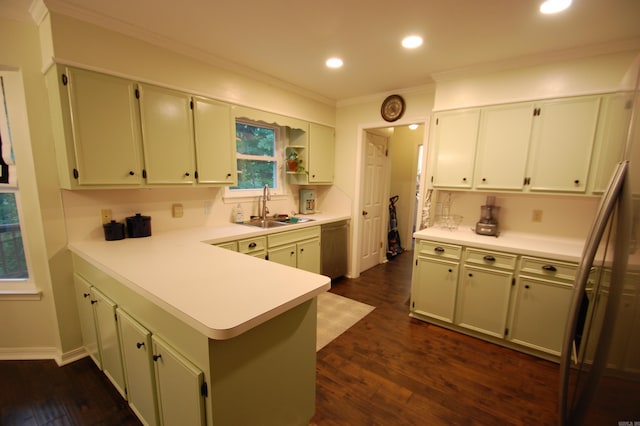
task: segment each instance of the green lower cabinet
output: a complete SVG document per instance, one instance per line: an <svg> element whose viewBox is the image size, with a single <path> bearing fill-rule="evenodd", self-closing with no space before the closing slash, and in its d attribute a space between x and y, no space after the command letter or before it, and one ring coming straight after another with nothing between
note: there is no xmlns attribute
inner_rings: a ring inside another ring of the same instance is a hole
<svg viewBox="0 0 640 426"><path fill-rule="evenodd" d="M570 306L573 289L571 284L561 283L553 281L520 276L518 285L511 328L508 338L512 342L538 350L560 356L565 328Z"/></svg>
<svg viewBox="0 0 640 426"><path fill-rule="evenodd" d="M156 392L155 379L152 361L152 353L151 333L121 309L117 309L118 322L121 340L121 346L124 363L125 375L128 385L127 390L129 405L138 417L145 425L159 425L158 409L155 396Z"/></svg>
<svg viewBox="0 0 640 426"><path fill-rule="evenodd" d="M506 327L513 276L513 271L502 271L471 267L464 265L458 290L456 324L466 328L500 338L504 337Z"/></svg>
<svg viewBox="0 0 640 426"><path fill-rule="evenodd" d="M152 358L154 363L157 388L157 397L162 425L205 425L204 384L204 374L200 370L161 339L154 335L152 337L153 353Z"/></svg>

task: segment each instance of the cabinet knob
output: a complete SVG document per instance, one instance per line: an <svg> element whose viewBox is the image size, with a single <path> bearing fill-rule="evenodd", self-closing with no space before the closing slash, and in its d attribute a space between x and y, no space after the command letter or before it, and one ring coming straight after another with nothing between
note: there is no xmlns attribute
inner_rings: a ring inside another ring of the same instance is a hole
<svg viewBox="0 0 640 426"><path fill-rule="evenodd" d="M295 255L295 251L291 251L290 254L291 256Z"/></svg>
<svg viewBox="0 0 640 426"><path fill-rule="evenodd" d="M482 182L486 182L488 180L486 178L482 178Z"/></svg>
<svg viewBox="0 0 640 426"><path fill-rule="evenodd" d="M185 177L189 177L190 175L189 171L188 173L187 171L185 174Z"/></svg>
<svg viewBox="0 0 640 426"><path fill-rule="evenodd" d="M93 304L97 303L97 300L91 300L91 302L89 303Z"/></svg>
<svg viewBox="0 0 640 426"><path fill-rule="evenodd" d="M542 269L549 272L556 272L557 270L555 266L551 265L546 265L542 266Z"/></svg>
<svg viewBox="0 0 640 426"><path fill-rule="evenodd" d="M86 298L90 296L90 293L83 293L83 297Z"/></svg>
<svg viewBox="0 0 640 426"><path fill-rule="evenodd" d="M145 346L144 342L138 342L137 344L136 342L136 347L139 349Z"/></svg>
<svg viewBox="0 0 640 426"><path fill-rule="evenodd" d="M450 273L454 271L452 269L448 269L449 274Z"/></svg>
<svg viewBox="0 0 640 426"><path fill-rule="evenodd" d="M530 284L529 286L528 284L524 286L526 288L524 289L529 289L530 288Z"/></svg>
<svg viewBox="0 0 640 426"><path fill-rule="evenodd" d="M258 245L254 242L252 242L247 246L250 248L254 248Z"/></svg>
<svg viewBox="0 0 640 426"><path fill-rule="evenodd" d="M231 173L227 173L226 177L228 178L231 177Z"/></svg>
<svg viewBox="0 0 640 426"><path fill-rule="evenodd" d="M464 176L462 179L463 182L466 182L467 180L466 176L465 178Z"/></svg>
<svg viewBox="0 0 640 426"><path fill-rule="evenodd" d="M135 175L135 172L133 171L129 171L129 175L131 176Z"/></svg>
<svg viewBox="0 0 640 426"><path fill-rule="evenodd" d="M496 258L491 255L485 255L483 259L486 261L490 262L494 262Z"/></svg>
<svg viewBox="0 0 640 426"><path fill-rule="evenodd" d="M438 247L434 248L434 251L438 253L444 253L445 251L445 249L441 247Z"/></svg>
<svg viewBox="0 0 640 426"><path fill-rule="evenodd" d="M155 355L155 353L152 357L154 362L156 362L161 358L161 354Z"/></svg>
<svg viewBox="0 0 640 426"><path fill-rule="evenodd" d="M303 252L304 250L304 248L302 248L301 247L300 252Z"/></svg>
<svg viewBox="0 0 640 426"><path fill-rule="evenodd" d="M368 212L364 210L363 209L362 214L363 216L367 216L368 214Z"/></svg>
<svg viewBox="0 0 640 426"><path fill-rule="evenodd" d="M473 274L471 273L468 274L469 277L473 277Z"/></svg>
<svg viewBox="0 0 640 426"><path fill-rule="evenodd" d="M581 180L578 179L574 180L574 183L577 185L581 184L580 183L580 181Z"/></svg>

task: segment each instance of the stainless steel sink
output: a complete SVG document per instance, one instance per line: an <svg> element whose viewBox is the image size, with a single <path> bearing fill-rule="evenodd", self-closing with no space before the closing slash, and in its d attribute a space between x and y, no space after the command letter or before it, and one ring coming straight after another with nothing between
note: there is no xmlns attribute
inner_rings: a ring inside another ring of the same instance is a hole
<svg viewBox="0 0 640 426"><path fill-rule="evenodd" d="M294 224L299 223L303 223L312 221L315 219L305 218L294 218L268 218L264 220L257 218L252 219L249 221L243 223L246 225L263 228L271 228L285 226Z"/></svg>

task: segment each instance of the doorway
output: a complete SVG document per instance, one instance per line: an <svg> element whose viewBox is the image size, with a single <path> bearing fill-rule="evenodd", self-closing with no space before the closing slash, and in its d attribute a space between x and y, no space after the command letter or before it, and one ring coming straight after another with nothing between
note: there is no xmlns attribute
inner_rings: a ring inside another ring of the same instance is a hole
<svg viewBox="0 0 640 426"><path fill-rule="evenodd" d="M363 129L362 138L360 185L358 240L359 244L358 269L359 273L386 261L389 214L389 197L399 195L396 205L400 243L405 250L412 248L412 232L419 227L420 215L420 197L416 195L416 184L419 188L424 185L419 174L425 163L424 155L418 155L425 139L425 124L421 123L410 129L408 125Z"/></svg>

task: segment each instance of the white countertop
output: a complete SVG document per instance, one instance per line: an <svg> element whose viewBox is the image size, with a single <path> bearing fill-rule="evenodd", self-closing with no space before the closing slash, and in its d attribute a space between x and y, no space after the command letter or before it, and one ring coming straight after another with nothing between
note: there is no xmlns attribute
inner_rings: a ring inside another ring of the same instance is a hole
<svg viewBox="0 0 640 426"><path fill-rule="evenodd" d="M218 340L229 339L245 332L330 289L330 278L213 246L214 243L319 225L349 218L326 215L313 215L314 221L266 230L245 225L230 224L225 226L154 233L150 237L108 241L101 240L71 242L68 249L139 294L147 298L210 338Z"/></svg>
<svg viewBox="0 0 640 426"><path fill-rule="evenodd" d="M570 262L580 262L585 241L581 239L560 238L513 232L501 232L499 237L479 235L467 227L461 227L453 231L435 227L431 227L414 233L414 238L433 240L445 243L464 245L493 250L503 251Z"/></svg>

